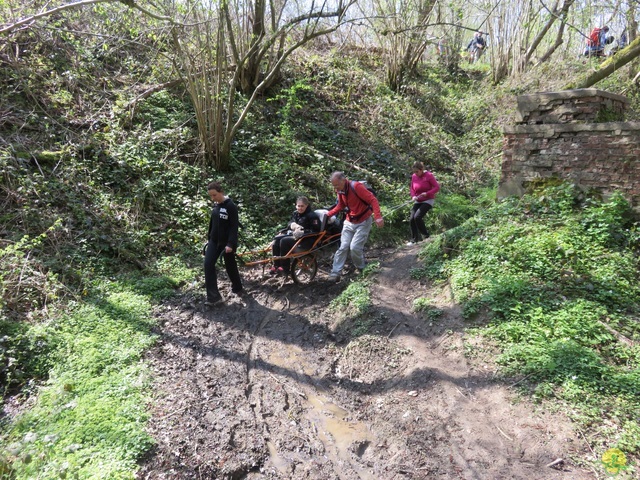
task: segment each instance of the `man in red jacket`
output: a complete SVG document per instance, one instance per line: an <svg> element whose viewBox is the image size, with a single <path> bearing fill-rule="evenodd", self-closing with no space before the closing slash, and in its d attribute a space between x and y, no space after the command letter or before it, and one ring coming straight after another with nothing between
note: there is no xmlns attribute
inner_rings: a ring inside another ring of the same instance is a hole
<svg viewBox="0 0 640 480"><path fill-rule="evenodd" d="M359 270L364 269L366 265L364 254L364 246L368 238L374 219L377 227L382 227L384 223L377 198L360 182L348 180L343 172L335 171L329 179L338 195L338 203L327 214L330 218L342 210L346 210L347 214L341 234L341 243L334 257L333 267L329 276L330 281L339 281L341 272L346 260L348 252L351 251L351 259L355 267Z"/></svg>

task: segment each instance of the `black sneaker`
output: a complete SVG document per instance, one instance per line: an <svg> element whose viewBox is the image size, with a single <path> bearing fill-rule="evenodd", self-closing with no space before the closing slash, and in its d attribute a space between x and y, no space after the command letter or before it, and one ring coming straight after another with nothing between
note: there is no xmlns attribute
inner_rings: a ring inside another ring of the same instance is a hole
<svg viewBox="0 0 640 480"><path fill-rule="evenodd" d="M208 307L216 307L220 306L224 304L224 302L222 298L218 298L218 299L209 300L209 299L204 302L204 305Z"/></svg>

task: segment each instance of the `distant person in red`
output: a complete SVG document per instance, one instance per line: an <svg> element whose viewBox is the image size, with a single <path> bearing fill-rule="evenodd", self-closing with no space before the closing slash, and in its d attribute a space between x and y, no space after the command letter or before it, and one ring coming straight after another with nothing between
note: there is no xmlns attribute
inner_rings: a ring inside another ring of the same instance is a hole
<svg viewBox="0 0 640 480"><path fill-rule="evenodd" d="M426 170L422 162L416 161L411 168L413 172L410 187L410 194L414 203L411 210L410 219L410 225L412 238L408 245L412 245L421 241L423 237L428 239L429 235L424 222L424 216L433 208L436 193L440 190L440 186L432 173Z"/></svg>
<svg viewBox="0 0 640 480"><path fill-rule="evenodd" d="M611 43L613 40L613 36L606 36L609 31L609 26L603 26L602 28L596 27L592 30L587 40L587 44L584 53L585 56L604 56L604 51L605 45Z"/></svg>

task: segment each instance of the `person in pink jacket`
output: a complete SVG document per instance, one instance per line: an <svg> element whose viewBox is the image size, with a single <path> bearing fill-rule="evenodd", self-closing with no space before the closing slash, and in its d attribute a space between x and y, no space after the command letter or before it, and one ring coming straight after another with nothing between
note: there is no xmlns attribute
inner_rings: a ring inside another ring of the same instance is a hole
<svg viewBox="0 0 640 480"><path fill-rule="evenodd" d="M408 245L412 245L421 241L423 237L428 239L429 235L424 222L424 217L427 213L434 205L436 193L440 190L440 186L432 173L426 170L422 162L417 161L413 164L412 169L413 173L410 186L410 194L414 203L411 210L410 219L411 234L412 238Z"/></svg>

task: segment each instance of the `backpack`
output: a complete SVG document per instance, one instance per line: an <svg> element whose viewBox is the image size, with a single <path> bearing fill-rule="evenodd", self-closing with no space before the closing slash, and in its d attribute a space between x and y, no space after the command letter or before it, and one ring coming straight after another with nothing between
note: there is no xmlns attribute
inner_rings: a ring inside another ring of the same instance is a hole
<svg viewBox="0 0 640 480"><path fill-rule="evenodd" d="M602 30L601 28L597 27L592 30L592 31L589 37L589 46L592 47L598 47L600 43L600 37Z"/></svg>
<svg viewBox="0 0 640 480"><path fill-rule="evenodd" d="M360 197L355 189L355 181L350 181L349 183L351 188L353 192L356 196L362 203L366 204L369 210L373 210L372 206L368 203L366 202ZM365 188L375 196L377 197L375 190L365 181L357 181L358 182L356 183L360 183L365 186ZM362 215L358 215L359 218Z"/></svg>
<svg viewBox="0 0 640 480"><path fill-rule="evenodd" d="M355 189L354 183L360 183L365 186L366 189L373 194L377 199L376 191L369 185L367 181L349 181L349 185L351 189L358 199L368 207L368 209L373 210L372 206L366 202L360 197ZM336 199L336 203L333 205L337 205L339 199ZM347 206L345 211L349 211L348 207Z"/></svg>
<svg viewBox="0 0 640 480"><path fill-rule="evenodd" d="M375 196L377 197L376 191L369 185L367 181L358 181L356 182L361 184L366 187L365 188ZM365 203L358 195L355 189L354 183L357 181L351 181L350 182L350 186L358 198Z"/></svg>

